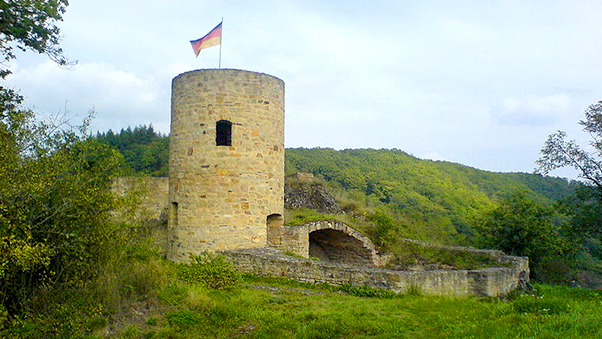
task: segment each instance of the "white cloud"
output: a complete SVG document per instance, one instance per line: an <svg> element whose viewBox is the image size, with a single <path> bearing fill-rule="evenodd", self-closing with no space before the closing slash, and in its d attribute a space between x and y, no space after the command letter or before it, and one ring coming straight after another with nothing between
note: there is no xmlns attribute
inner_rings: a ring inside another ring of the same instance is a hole
<svg viewBox="0 0 602 339"><path fill-rule="evenodd" d="M50 61L46 61L29 67L19 66L9 80L18 85L26 99L26 103L45 113L53 113L68 110L76 120L84 117L90 109L94 109L96 113L96 118L92 125L104 129L119 129L130 124L148 124L154 121L166 132L165 126L169 118L169 78L164 78L162 74L146 74L142 76L133 73L118 69L114 66L101 63L82 63L68 71L60 68Z"/></svg>
<svg viewBox="0 0 602 339"><path fill-rule="evenodd" d="M570 95L562 93L543 96L530 95L522 98L512 97L506 97L501 99L501 103L493 109L492 114L495 120L503 124L518 125L526 124L531 125L545 125L562 117L565 112L570 111L573 107L573 101Z"/></svg>

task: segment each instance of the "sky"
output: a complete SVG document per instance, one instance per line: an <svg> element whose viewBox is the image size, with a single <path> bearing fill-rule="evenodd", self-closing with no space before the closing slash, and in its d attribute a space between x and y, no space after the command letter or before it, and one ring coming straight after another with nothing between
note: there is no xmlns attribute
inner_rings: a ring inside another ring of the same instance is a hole
<svg viewBox="0 0 602 339"><path fill-rule="evenodd" d="M28 106L46 115L65 114L74 125L82 121L92 109L95 113L92 130L105 131L150 124L162 133L169 133L171 80L181 72L219 66L220 46L204 49L196 59L189 41L204 36L223 19L221 67L255 71L276 76L286 83L285 147L376 148L397 148L422 159L445 160L495 172L532 172L546 137L560 129L584 146L589 140L578 125L586 108L602 98L602 2L576 0L424 1L302 0L206 1L200 0L72 0L60 24L64 54L78 64L65 70L41 54L21 53L9 66L13 72L4 85L20 90ZM574 177L576 172L560 170L551 175Z"/></svg>

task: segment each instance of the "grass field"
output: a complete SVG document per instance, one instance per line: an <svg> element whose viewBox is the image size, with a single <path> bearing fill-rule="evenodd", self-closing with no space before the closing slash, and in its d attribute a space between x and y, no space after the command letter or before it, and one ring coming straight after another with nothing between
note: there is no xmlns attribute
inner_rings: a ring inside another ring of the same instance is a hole
<svg viewBox="0 0 602 339"><path fill-rule="evenodd" d="M537 285L531 293L515 295L506 300L497 299L457 298L414 295L397 296L386 294L374 297L362 297L371 291L364 289L351 289L346 292L330 287L313 287L283 280L246 277L246 286L231 292L211 290L196 285L176 284L168 285L161 295L161 304L171 305L166 309L151 315L142 323L127 325L118 336L127 338L384 338L602 338L602 293L597 291Z"/></svg>
<svg viewBox="0 0 602 339"><path fill-rule="evenodd" d="M317 285L305 284L282 278L270 278L248 275L242 276L222 257L201 258L196 264L175 264L159 258L133 259L100 277L94 284L67 290L63 294L46 296L46 304L38 297L37 305L25 318L8 320L0 315L0 338L283 338L563 338L602 338L602 291L536 284L530 291L499 298L425 296L415 289L404 295L364 287Z"/></svg>

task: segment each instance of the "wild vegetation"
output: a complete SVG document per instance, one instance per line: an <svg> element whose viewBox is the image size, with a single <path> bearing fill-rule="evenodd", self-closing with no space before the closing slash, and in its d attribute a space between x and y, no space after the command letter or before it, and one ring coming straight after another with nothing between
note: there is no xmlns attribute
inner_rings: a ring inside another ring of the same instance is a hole
<svg viewBox="0 0 602 339"><path fill-rule="evenodd" d="M338 287L325 285L310 285L279 278L266 278L246 275L241 277L223 262L211 263L214 258L204 258L191 265L175 264L160 259L143 246L132 249L126 267L115 267L111 279L101 279L105 284L95 283L84 289L62 297L60 304L49 304L45 312L39 312L35 317L19 319L18 325L6 327L0 333L5 337L25 337L29 338L64 337L100 338L104 337L127 338L348 338L469 338L514 338L518 337L549 338L597 338L602 333L598 325L602 319L602 295L599 291L541 285L535 285L533 290L525 294L514 294L505 299L464 297L460 298L423 296L418 290L400 296L387 291L348 285Z"/></svg>

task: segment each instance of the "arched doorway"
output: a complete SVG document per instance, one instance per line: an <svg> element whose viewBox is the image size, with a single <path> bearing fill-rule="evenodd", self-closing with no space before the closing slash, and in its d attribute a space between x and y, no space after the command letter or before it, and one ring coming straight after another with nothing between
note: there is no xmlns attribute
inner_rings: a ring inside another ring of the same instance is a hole
<svg viewBox="0 0 602 339"><path fill-rule="evenodd" d="M278 214L270 214L272 215L268 215L266 219L266 223L268 230L278 228L283 226L284 222L282 215Z"/></svg>
<svg viewBox="0 0 602 339"><path fill-rule="evenodd" d="M270 247L274 247L278 248L281 246L282 238L284 230L283 228L284 222L283 216L279 214L272 214L267 216L266 220L267 234L267 242Z"/></svg>

